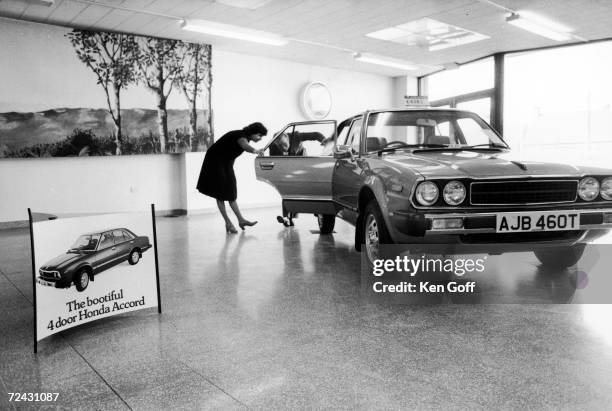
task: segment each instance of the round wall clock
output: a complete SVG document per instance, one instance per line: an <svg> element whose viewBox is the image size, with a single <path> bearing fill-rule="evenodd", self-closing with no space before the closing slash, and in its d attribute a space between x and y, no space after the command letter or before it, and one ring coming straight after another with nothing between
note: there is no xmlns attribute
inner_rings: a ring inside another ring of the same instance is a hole
<svg viewBox="0 0 612 411"><path fill-rule="evenodd" d="M310 82L303 88L300 99L302 109L306 117L311 120L321 120L326 118L330 113L332 106L332 96L327 86L321 82Z"/></svg>

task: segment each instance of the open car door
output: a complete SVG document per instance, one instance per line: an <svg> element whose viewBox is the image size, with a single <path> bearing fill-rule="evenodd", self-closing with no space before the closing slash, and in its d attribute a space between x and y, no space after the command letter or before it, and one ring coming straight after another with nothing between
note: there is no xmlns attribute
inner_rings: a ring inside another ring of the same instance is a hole
<svg viewBox="0 0 612 411"><path fill-rule="evenodd" d="M264 154L257 157L255 161L256 175L258 180L263 181L275 187L282 197L284 212L322 214L335 214L336 211L332 197L332 177L336 160L333 156L333 148L336 137L336 120L301 122L288 124L282 131L275 134L264 150Z"/></svg>

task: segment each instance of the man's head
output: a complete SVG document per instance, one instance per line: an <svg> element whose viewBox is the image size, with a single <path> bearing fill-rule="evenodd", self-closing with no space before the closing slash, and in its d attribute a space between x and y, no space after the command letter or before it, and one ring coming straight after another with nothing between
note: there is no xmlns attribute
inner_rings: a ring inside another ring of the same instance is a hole
<svg viewBox="0 0 612 411"><path fill-rule="evenodd" d="M289 151L290 144L289 140L289 136L285 133L282 133L278 138L278 143L280 147L281 147L283 151Z"/></svg>

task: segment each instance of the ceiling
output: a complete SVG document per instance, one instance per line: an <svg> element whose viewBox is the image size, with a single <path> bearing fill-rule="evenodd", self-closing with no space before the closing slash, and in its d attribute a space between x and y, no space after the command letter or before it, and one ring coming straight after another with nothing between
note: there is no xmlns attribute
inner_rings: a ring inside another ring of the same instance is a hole
<svg viewBox="0 0 612 411"><path fill-rule="evenodd" d="M401 70L354 61L351 51L373 53L422 65L420 69L408 74L419 75L436 70L439 66L454 62L461 63L498 52L560 44L505 23L508 13L484 0L274 0L255 10L227 6L211 0L96 0L88 2L81 0L56 0L53 6L41 5L40 0L0 0L0 16L81 28L118 31L213 44L217 49L289 60L309 64L394 76L407 74ZM535 12L573 28L575 34L586 40L593 40L612 37L612 0L494 0L499 4L514 10L527 10ZM484 34L490 38L479 42L431 52L421 48L365 37L367 33L419 19L423 16ZM182 31L178 21L163 15L203 19L276 33L296 40L283 47L275 47ZM133 9L138 11L115 9L107 6Z"/></svg>

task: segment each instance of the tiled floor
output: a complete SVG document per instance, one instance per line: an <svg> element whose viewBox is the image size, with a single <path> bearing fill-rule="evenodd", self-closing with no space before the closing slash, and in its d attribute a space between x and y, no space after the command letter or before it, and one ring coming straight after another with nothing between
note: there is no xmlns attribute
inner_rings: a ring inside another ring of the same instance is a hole
<svg viewBox="0 0 612 411"><path fill-rule="evenodd" d="M38 355L32 353L32 289L28 230L0 231L0 409L25 408L24 404L8 403L7 392L60 392L56 406L78 409L293 409L297 408L446 409L532 408L565 409L606 409L612 402L612 310L606 305L499 304L457 305L445 303L421 305L392 305L367 302L360 297L360 257L351 246L352 228L340 221L334 235L318 235L314 218L302 215L294 228L284 228L275 221L275 209L251 210L247 215L261 222L243 234L226 236L219 218L212 215L158 219L158 228L163 314L148 310L105 319L55 335L40 343ZM550 303L555 281L542 281L535 262L518 284L505 277L502 286L520 290L531 285L530 301Z"/></svg>

